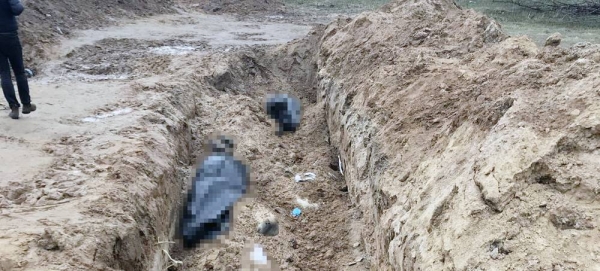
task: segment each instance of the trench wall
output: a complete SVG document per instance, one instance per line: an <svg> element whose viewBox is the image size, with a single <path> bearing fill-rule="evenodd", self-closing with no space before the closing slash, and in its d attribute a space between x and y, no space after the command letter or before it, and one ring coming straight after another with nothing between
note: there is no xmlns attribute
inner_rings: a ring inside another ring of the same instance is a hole
<svg viewBox="0 0 600 271"><path fill-rule="evenodd" d="M553 270L591 270L598 267L598 251L592 248L597 241L599 179L597 175L599 138L598 129L599 45L581 44L572 48L538 47L528 37L508 37L498 23L471 10L462 10L451 1L427 0L423 1L396 1L378 11L364 13L353 19L341 19L327 26L319 49L318 70L319 99L325 101L331 142L340 151L352 200L362 212L362 238L371 258L372 267L378 270Z"/></svg>

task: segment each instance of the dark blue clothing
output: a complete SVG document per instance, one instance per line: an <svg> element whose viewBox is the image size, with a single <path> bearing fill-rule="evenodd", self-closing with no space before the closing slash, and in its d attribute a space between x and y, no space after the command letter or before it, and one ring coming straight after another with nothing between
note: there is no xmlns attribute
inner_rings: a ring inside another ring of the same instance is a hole
<svg viewBox="0 0 600 271"><path fill-rule="evenodd" d="M192 189L189 191L186 203L184 205L183 215L180 224L180 229L182 234L184 247L189 248L204 241L212 240L229 231L233 214L233 207L246 193L249 182L249 170L242 162L227 154L211 153L202 163L197 170L196 175L193 179Z"/></svg>
<svg viewBox="0 0 600 271"><path fill-rule="evenodd" d="M18 30L18 25L15 16L19 16L24 10L24 8L19 0L0 0L0 33L4 33L15 32Z"/></svg>
<svg viewBox="0 0 600 271"><path fill-rule="evenodd" d="M23 61L22 46L17 32L18 26L15 16L19 15L23 12L24 8L18 0L0 0L0 80L3 93L11 109L21 107L17 99L12 81L11 72L11 67L14 72L19 92L19 98L24 105L28 105L31 103L27 78Z"/></svg>
<svg viewBox="0 0 600 271"><path fill-rule="evenodd" d="M19 92L19 97L23 105L30 105L31 102L30 97L28 81L24 66L21 43L18 35L15 31L14 33L0 33L0 76L1 88L10 108L19 108L20 105L17 99L12 81L11 72L11 65L14 72Z"/></svg>
<svg viewBox="0 0 600 271"><path fill-rule="evenodd" d="M300 100L290 95L286 94L272 94L267 96L266 109L267 114L279 124L279 136L284 132L295 132L300 125L301 119L301 104Z"/></svg>

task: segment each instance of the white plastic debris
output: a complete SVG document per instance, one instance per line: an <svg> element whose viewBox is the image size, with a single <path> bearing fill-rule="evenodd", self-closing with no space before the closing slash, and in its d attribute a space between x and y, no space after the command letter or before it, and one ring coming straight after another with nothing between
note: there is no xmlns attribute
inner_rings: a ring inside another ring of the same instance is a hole
<svg viewBox="0 0 600 271"><path fill-rule="evenodd" d="M157 47L150 50L151 52L160 55L183 55L188 54L194 51L196 51L196 47L186 46L163 46L161 47Z"/></svg>
<svg viewBox="0 0 600 271"><path fill-rule="evenodd" d="M255 263L257 264L266 265L268 262L267 256L265 255L264 251L260 245L256 244L255 243L254 248L250 256L251 260Z"/></svg>
<svg viewBox="0 0 600 271"><path fill-rule="evenodd" d="M299 205L304 208L315 208L315 209L319 207L319 205L315 203L310 203L308 200L297 197L296 201L298 204Z"/></svg>
<svg viewBox="0 0 600 271"><path fill-rule="evenodd" d="M295 181L297 182L301 182L310 181L316 179L316 174L311 172L307 172L309 173L300 174L296 174L295 177Z"/></svg>
<svg viewBox="0 0 600 271"><path fill-rule="evenodd" d="M97 115L93 117L87 117L81 120L84 122L96 122L102 119L103 119L120 115L127 114L133 112L133 109L129 108L125 108L123 109L119 109L108 113Z"/></svg>

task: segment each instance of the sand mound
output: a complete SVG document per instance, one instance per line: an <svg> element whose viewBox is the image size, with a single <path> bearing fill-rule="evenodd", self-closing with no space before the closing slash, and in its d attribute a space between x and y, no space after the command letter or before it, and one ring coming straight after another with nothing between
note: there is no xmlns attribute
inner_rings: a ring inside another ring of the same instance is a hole
<svg viewBox="0 0 600 271"><path fill-rule="evenodd" d="M332 141L341 151L347 171L346 175L353 201L359 205L364 215L362 236L378 270L594 270L599 268L598 202L600 157L598 151L600 144L600 45L582 45L568 49L552 47L539 48L527 37L506 37L497 23L470 10L461 10L450 1L429 0L425 1L399 1L385 7L382 11L363 14L351 20L339 20L327 28L320 51L319 74L321 98L326 101L329 127Z"/></svg>

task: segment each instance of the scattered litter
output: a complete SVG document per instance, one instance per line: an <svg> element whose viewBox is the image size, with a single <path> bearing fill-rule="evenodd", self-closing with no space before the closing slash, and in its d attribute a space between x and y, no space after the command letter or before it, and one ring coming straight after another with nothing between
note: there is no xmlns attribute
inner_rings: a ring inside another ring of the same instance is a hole
<svg viewBox="0 0 600 271"><path fill-rule="evenodd" d="M355 261L348 264L348 266L352 266L357 264L363 261L364 258L362 257L357 257Z"/></svg>
<svg viewBox="0 0 600 271"><path fill-rule="evenodd" d="M338 159L339 169L341 174L344 175L342 165L341 158L338 154Z"/></svg>
<svg viewBox="0 0 600 271"><path fill-rule="evenodd" d="M157 47L150 49L151 52L160 55L183 55L188 54L196 50L196 48L195 47L187 46L160 46L162 47Z"/></svg>
<svg viewBox="0 0 600 271"><path fill-rule="evenodd" d="M283 19L284 17L280 15L272 15L270 16L266 16L266 18L271 19Z"/></svg>
<svg viewBox="0 0 600 271"><path fill-rule="evenodd" d="M258 264L265 265L269 262L268 261L267 257L264 252L261 246L255 243L254 248L251 254L251 260Z"/></svg>
<svg viewBox="0 0 600 271"><path fill-rule="evenodd" d="M297 208L294 208L291 213L291 214L293 217L297 217L301 215L302 212L301 209Z"/></svg>
<svg viewBox="0 0 600 271"><path fill-rule="evenodd" d="M315 203L310 203L308 200L297 197L296 201L301 207L306 208L318 208L319 205Z"/></svg>
<svg viewBox="0 0 600 271"><path fill-rule="evenodd" d="M133 109L129 108L125 108L123 109L119 109L108 113L97 115L93 117L87 117L82 120L84 122L96 122L102 119L103 119L120 115L127 114L133 112Z"/></svg>
<svg viewBox="0 0 600 271"><path fill-rule="evenodd" d="M316 179L316 174L311 172L307 172L309 173L300 174L296 174L295 177L295 181L297 182L301 182L310 181Z"/></svg>

